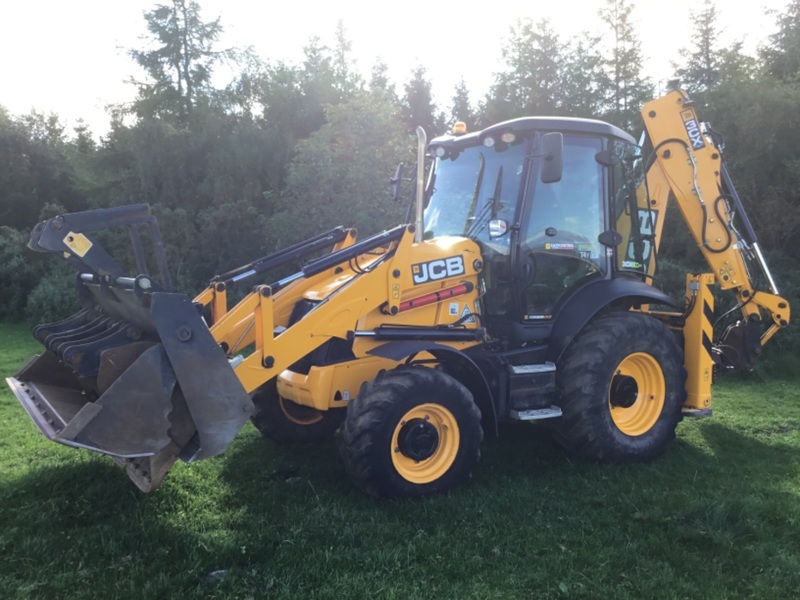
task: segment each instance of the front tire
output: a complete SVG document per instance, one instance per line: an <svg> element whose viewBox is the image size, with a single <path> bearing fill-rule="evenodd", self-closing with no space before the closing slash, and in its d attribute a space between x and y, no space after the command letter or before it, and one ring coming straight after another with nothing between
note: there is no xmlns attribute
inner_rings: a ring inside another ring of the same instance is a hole
<svg viewBox="0 0 800 600"><path fill-rule="evenodd" d="M381 497L420 497L447 492L466 483L479 459L483 432L480 424L481 414L470 393L461 383L443 372L425 367L403 367L379 375L373 382L364 385L358 397L350 402L342 432L341 453L347 473L358 488L370 495Z"/></svg>
<svg viewBox="0 0 800 600"><path fill-rule="evenodd" d="M576 338L559 363L557 371L558 404L562 410L562 417L555 427L555 439L571 453L595 461L613 463L647 462L659 456L675 436L675 430L682 417L681 409L686 396L684 385L686 377L681 350L674 337L659 321L640 312L610 313L596 319Z"/></svg>

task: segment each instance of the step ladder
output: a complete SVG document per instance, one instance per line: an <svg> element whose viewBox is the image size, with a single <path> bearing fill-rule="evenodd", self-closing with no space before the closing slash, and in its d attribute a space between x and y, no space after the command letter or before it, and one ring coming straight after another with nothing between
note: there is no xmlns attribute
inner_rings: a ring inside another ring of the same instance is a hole
<svg viewBox="0 0 800 600"><path fill-rule="evenodd" d="M556 365L550 361L542 364L510 365L510 395L512 406L517 406L509 411L509 415L513 420L526 421L541 420L559 417L563 414L560 408L551 404L548 400L555 395L555 379Z"/></svg>

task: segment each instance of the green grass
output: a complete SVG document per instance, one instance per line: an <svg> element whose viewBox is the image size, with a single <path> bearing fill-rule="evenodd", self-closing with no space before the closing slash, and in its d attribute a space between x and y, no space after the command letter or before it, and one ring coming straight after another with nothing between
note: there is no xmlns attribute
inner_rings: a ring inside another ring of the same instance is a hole
<svg viewBox="0 0 800 600"><path fill-rule="evenodd" d="M248 424L224 456L194 464L178 464L158 490L143 496L109 459L46 441L7 389L0 390L0 597L5 599L104 598L602 598L606 599L677 598L800 598L800 390L789 382L726 380L717 385L714 418L682 423L666 455L650 465L621 467L595 465L566 457L539 426L506 427L500 439L488 436L472 484L450 496L418 501L378 501L362 496L347 482L334 440L319 447L282 448L264 439ZM0 325L0 374L12 374L37 347L24 327Z"/></svg>

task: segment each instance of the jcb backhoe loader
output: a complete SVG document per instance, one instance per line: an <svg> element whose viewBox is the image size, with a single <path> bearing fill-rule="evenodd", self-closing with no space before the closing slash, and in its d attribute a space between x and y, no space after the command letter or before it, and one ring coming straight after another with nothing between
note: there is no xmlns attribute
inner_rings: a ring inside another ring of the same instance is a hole
<svg viewBox="0 0 800 600"><path fill-rule="evenodd" d="M789 322L790 306L779 294L727 170L718 138L698 120L687 94L676 90L643 106L644 134L641 144L615 126L595 120L540 117L514 119L477 132L447 135L419 144L416 215L410 222L357 242L354 230L338 228L214 278L195 299L172 290L156 221L142 205L67 214L41 222L30 235L29 248L64 256L78 271L77 288L83 311L62 322L37 326L33 335L47 348L6 381L39 428L50 440L111 455L143 492L155 489L177 457L188 462L221 454L249 418L265 434L279 441L314 441L341 429L341 453L347 473L359 488L375 496L421 496L449 490L467 481L477 462L483 433L506 421L550 420L556 440L575 455L603 462L644 462L661 454L683 415L709 416L714 368L751 369L766 342ZM672 196L712 272L687 275L686 298L679 303L654 286L664 214ZM132 275L106 253L93 236L96 230L117 227L129 228L136 265ZM734 294L742 317L722 331L715 331L713 285ZM228 290L254 279L261 281L235 306L228 306ZM300 270L281 278L270 273L302 261ZM154 255L158 274L147 274Z"/></svg>

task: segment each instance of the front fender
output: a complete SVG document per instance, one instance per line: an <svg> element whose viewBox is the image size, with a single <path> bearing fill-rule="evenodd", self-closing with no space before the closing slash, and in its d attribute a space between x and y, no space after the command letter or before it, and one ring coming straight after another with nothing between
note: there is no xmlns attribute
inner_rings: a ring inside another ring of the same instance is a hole
<svg viewBox="0 0 800 600"><path fill-rule="evenodd" d="M428 341L404 340L385 343L369 351L368 354L396 361L400 361L421 353L428 353L432 355L446 367L448 373L465 386L471 392L476 403L480 409L485 420L490 418L496 430L498 425L497 410L497 399L483 371L473 359L465 353L443 344Z"/></svg>

